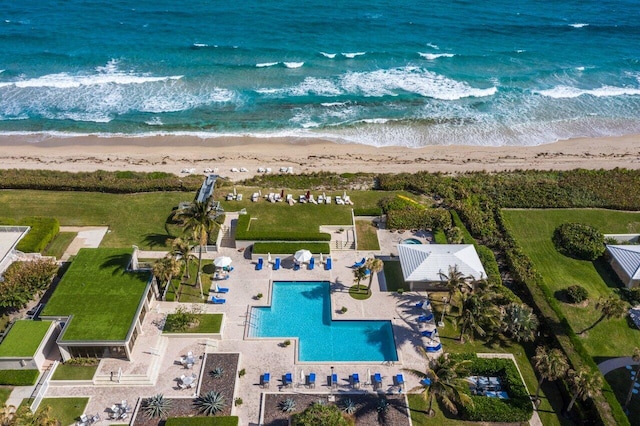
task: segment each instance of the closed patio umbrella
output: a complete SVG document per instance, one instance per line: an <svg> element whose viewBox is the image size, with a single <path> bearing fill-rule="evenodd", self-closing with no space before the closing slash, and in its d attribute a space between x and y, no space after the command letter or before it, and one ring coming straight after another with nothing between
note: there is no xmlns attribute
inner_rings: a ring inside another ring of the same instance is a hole
<svg viewBox="0 0 640 426"><path fill-rule="evenodd" d="M307 262L311 259L312 255L310 251L305 249L301 249L303 250L299 250L294 254L294 258L296 262L301 263Z"/></svg>
<svg viewBox="0 0 640 426"><path fill-rule="evenodd" d="M227 267L232 263L232 259L230 257L226 256L220 256L222 257L215 258L214 261L214 265L219 268L222 268Z"/></svg>
<svg viewBox="0 0 640 426"><path fill-rule="evenodd" d="M301 386L305 385L306 379L305 375L304 370L301 369L300 374L300 384Z"/></svg>
<svg viewBox="0 0 640 426"><path fill-rule="evenodd" d="M320 253L319 260L319 261L322 265L323 259L323 255L324 254Z"/></svg>
<svg viewBox="0 0 640 426"><path fill-rule="evenodd" d="M272 259L270 252L269 251L267 258L267 262L270 263L271 263Z"/></svg>

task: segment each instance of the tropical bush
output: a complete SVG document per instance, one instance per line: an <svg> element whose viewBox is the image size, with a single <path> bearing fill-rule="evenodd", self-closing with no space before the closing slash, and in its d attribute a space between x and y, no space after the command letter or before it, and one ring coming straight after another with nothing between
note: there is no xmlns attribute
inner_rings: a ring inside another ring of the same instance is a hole
<svg viewBox="0 0 640 426"><path fill-rule="evenodd" d="M314 403L302 412L294 415L291 420L291 424L294 426L315 426L319 425L326 426L349 426L354 424L354 423L346 419L338 406L327 404Z"/></svg>
<svg viewBox="0 0 640 426"><path fill-rule="evenodd" d="M602 255L605 249L603 234L593 227L584 224L576 223L564 223L554 230L553 241L558 251L566 255L586 260L594 260Z"/></svg>
<svg viewBox="0 0 640 426"><path fill-rule="evenodd" d="M203 395L199 396L195 399L194 404L201 414L208 415L214 415L222 411L226 407L226 403L225 398L221 393L214 391L209 391Z"/></svg>
<svg viewBox="0 0 640 426"><path fill-rule="evenodd" d="M17 309L24 307L36 294L47 289L52 281L58 269L57 263L49 259L39 259L39 260L20 262L15 262L8 267L4 274L4 280L0 282L0 307L4 308Z"/></svg>
<svg viewBox="0 0 640 426"><path fill-rule="evenodd" d="M168 412L172 405L172 401L168 399L164 398L163 394L158 394L148 398L144 399L142 402L142 410L148 418L159 418L168 416Z"/></svg>
<svg viewBox="0 0 640 426"><path fill-rule="evenodd" d="M21 386L30 386L35 384L39 376L39 370L0 370L0 385Z"/></svg>
<svg viewBox="0 0 640 426"><path fill-rule="evenodd" d="M0 218L0 225L17 226L29 226L30 230L19 242L16 247L17 250L27 253L41 253L59 232L59 223L57 219L44 217L27 217L18 221L8 218Z"/></svg>
<svg viewBox="0 0 640 426"><path fill-rule="evenodd" d="M196 309L189 310L183 306L179 306L172 314L168 314L166 318L163 331L166 332L179 332L184 331L195 325L198 320L198 315L200 311Z"/></svg>
<svg viewBox="0 0 640 426"><path fill-rule="evenodd" d="M582 286L578 285L571 285L566 290L566 297L568 302L573 304L580 303L588 299L588 293L587 289Z"/></svg>

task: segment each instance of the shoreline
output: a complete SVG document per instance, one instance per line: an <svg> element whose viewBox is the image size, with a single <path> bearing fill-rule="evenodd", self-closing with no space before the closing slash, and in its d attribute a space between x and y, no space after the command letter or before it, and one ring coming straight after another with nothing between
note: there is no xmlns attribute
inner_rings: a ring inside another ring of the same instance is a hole
<svg viewBox="0 0 640 426"><path fill-rule="evenodd" d="M437 145L418 148L394 147L378 147L356 144L342 144L316 138L275 137L271 138L239 137L220 137L205 139L193 136L154 136L146 137L54 136L43 134L24 135L0 135L0 168L61 170L73 172L101 170L161 171L179 174L182 169L195 168L198 175L206 168L217 169L217 173L233 180L241 180L256 174L259 167L270 167L275 174L282 167L293 167L294 174L324 171L342 173L348 172L395 173L424 171L450 173L474 171L492 172L518 169L565 170L578 168L599 169L625 168L640 169L640 135L629 135L618 137L578 138L534 146L513 146ZM243 173L233 173L230 169L244 167L250 171Z"/></svg>

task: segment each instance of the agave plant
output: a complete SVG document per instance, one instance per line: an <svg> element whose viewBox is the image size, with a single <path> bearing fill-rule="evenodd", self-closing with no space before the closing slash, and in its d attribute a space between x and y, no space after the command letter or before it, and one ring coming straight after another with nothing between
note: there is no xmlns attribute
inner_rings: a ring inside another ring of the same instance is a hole
<svg viewBox="0 0 640 426"><path fill-rule="evenodd" d="M342 407L342 411L350 415L353 415L356 411L356 406L352 399L348 398L343 403Z"/></svg>
<svg viewBox="0 0 640 426"><path fill-rule="evenodd" d="M220 367L216 367L215 369L210 372L210 374L213 378L217 379L221 378L224 372L224 368Z"/></svg>
<svg viewBox="0 0 640 426"><path fill-rule="evenodd" d="M213 391L209 391L206 393L196 398L194 404L199 410L201 414L208 415L214 415L221 411L225 408L226 404L225 398L221 393Z"/></svg>
<svg viewBox="0 0 640 426"><path fill-rule="evenodd" d="M383 416L388 412L390 403L384 398L380 398L378 401L377 406L376 408L379 414Z"/></svg>
<svg viewBox="0 0 640 426"><path fill-rule="evenodd" d="M169 415L168 411L171 407L171 400L165 399L163 394L157 394L149 398L144 399L142 403L142 409L145 414L148 418L152 418L165 417Z"/></svg>
<svg viewBox="0 0 640 426"><path fill-rule="evenodd" d="M295 400L291 398L287 398L279 403L279 407L283 413L289 413L295 410L296 406L296 404Z"/></svg>

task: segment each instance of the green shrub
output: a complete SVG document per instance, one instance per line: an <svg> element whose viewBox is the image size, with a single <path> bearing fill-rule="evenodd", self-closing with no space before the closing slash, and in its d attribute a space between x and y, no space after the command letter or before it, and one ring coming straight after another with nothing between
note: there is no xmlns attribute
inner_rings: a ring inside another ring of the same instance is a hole
<svg viewBox="0 0 640 426"><path fill-rule="evenodd" d="M566 290L566 297L569 303L580 303L588 299L588 293L587 289L582 286L578 285L571 285Z"/></svg>
<svg viewBox="0 0 640 426"><path fill-rule="evenodd" d="M349 426L351 423L343 415L339 407L332 404L326 404L314 403L302 412L294 415L292 418L292 426L315 426L319 425L328 426Z"/></svg>
<svg viewBox="0 0 640 426"><path fill-rule="evenodd" d="M172 417L166 420L165 425L168 426L239 426L239 418L236 416L227 416L205 417L199 416L201 417Z"/></svg>
<svg viewBox="0 0 640 426"><path fill-rule="evenodd" d="M292 254L301 249L306 249L310 251L314 254L318 254L322 253L326 254L330 253L330 245L326 243L298 242L262 242L253 244L253 254L265 254L269 253L274 254Z"/></svg>
<svg viewBox="0 0 640 426"><path fill-rule="evenodd" d="M39 370L0 370L0 385L23 386L30 386L35 384L39 376Z"/></svg>
<svg viewBox="0 0 640 426"><path fill-rule="evenodd" d="M240 215L237 221L235 239L241 241L245 240L254 241L331 241L331 235L326 233L312 232L292 232L267 230L254 230L250 229L251 220L251 216L247 214L243 215Z"/></svg>
<svg viewBox="0 0 640 426"><path fill-rule="evenodd" d="M594 260L602 255L605 249L603 234L593 227L584 224L576 223L564 223L554 230L553 241L558 251L566 255L586 260Z"/></svg>
<svg viewBox="0 0 640 426"><path fill-rule="evenodd" d="M0 283L0 307L5 308L19 309L32 299L34 295L47 289L52 281L58 270L58 265L53 261L49 259L38 259L38 260L23 262L24 261L15 262L8 267L4 274L4 278Z"/></svg>
<svg viewBox="0 0 640 426"><path fill-rule="evenodd" d="M353 208L354 216L378 216L382 215L382 209L379 207L371 207L369 208Z"/></svg>
<svg viewBox="0 0 640 426"><path fill-rule="evenodd" d="M44 217L27 217L17 221L6 218L0 219L0 224L4 225L27 226L31 228L21 241L17 244L16 249L26 253L41 253L59 232L59 223L57 219Z"/></svg>

